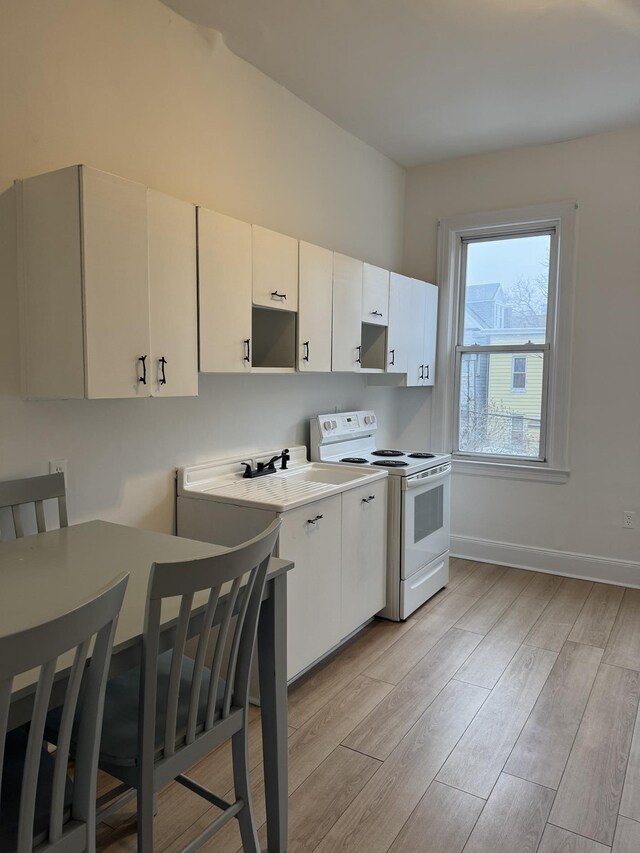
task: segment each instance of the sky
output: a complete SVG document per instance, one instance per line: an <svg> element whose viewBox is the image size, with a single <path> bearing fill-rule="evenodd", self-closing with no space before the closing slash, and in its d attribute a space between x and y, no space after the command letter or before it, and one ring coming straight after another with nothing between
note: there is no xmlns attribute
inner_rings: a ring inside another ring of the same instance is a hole
<svg viewBox="0 0 640 853"><path fill-rule="evenodd" d="M468 244L467 255L467 285L499 282L507 292L513 282L520 278L533 278L543 272L548 258L550 237L546 234L521 238L515 238L496 241L472 242Z"/></svg>

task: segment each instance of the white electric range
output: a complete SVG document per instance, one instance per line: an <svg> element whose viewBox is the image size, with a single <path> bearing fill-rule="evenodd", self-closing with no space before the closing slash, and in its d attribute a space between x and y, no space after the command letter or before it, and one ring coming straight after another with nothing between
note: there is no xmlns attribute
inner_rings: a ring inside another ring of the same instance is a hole
<svg viewBox="0 0 640 853"><path fill-rule="evenodd" d="M372 410L319 415L311 420L311 460L388 471L387 558L387 604L378 615L396 621L404 620L445 585L449 579L450 490L451 456L447 454L381 448L376 447L377 418Z"/></svg>

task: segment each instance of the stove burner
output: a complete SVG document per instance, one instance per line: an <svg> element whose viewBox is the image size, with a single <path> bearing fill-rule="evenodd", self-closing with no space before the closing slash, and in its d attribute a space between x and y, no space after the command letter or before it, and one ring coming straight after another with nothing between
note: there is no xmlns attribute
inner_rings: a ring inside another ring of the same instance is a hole
<svg viewBox="0 0 640 853"><path fill-rule="evenodd" d="M384 449L380 450L376 450L371 453L375 456L390 457L396 457L405 455L404 452L397 450L387 450Z"/></svg>
<svg viewBox="0 0 640 853"><path fill-rule="evenodd" d="M402 461L391 459L381 460L371 462L372 465L388 467L400 467L407 466L409 463Z"/></svg>
<svg viewBox="0 0 640 853"><path fill-rule="evenodd" d="M364 464L368 461L364 458L358 457L347 457L340 460L340 461L345 463L360 464Z"/></svg>
<svg viewBox="0 0 640 853"><path fill-rule="evenodd" d="M408 454L410 458L424 459L428 459L435 458L435 454L426 452L416 452Z"/></svg>

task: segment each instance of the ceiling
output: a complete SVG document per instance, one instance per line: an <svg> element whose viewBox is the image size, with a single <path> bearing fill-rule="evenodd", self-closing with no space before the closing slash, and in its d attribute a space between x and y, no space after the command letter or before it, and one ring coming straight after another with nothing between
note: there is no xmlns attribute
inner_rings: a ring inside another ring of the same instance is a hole
<svg viewBox="0 0 640 853"><path fill-rule="evenodd" d="M527 144L555 142L607 129L640 124L640 0L267 0L163 0L170 7L196 23L220 30L229 48L341 126L403 165L407 165Z"/></svg>

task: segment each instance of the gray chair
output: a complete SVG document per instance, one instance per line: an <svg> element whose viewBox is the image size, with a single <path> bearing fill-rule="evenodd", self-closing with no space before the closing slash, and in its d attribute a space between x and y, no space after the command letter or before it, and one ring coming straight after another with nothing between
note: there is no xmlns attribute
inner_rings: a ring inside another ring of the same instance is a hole
<svg viewBox="0 0 640 853"><path fill-rule="evenodd" d="M95 850L97 764L104 697L116 623L129 576L123 574L92 599L63 615L43 624L0 638L0 851L23 853L78 853ZM69 651L74 654L62 708L57 750L53 756L43 745L43 734L58 658ZM7 731L13 681L16 676L35 668L40 668L29 730L22 728ZM73 784L68 777L69 749L75 720L76 732L75 766ZM87 661L92 641L93 649L88 666Z"/></svg>
<svg viewBox="0 0 640 853"><path fill-rule="evenodd" d="M0 482L0 509L11 507L15 538L20 538L24 535L21 511L21 507L28 504L34 504L37 528L38 532L44 532L46 528L43 501L57 498L58 505L59 527L68 527L64 474L57 473L36 477Z"/></svg>
<svg viewBox="0 0 640 853"><path fill-rule="evenodd" d="M247 742L250 668L268 566L279 532L280 521L276 521L259 536L220 555L184 562L154 564L149 582L143 640L142 665L108 681L99 764L102 769L123 782L117 793L132 787L137 797L137 837L139 853L153 853L154 798L158 790L174 779L223 811L184 851L196 850L233 817L238 819L244 851L259 851L250 793ZM230 804L183 773L228 738L232 740L235 801ZM178 619L172 629L161 631L161 611L163 598L181 597ZM98 819L116 810L133 795L129 792L98 814ZM194 659L185 656L185 643L190 636L198 637ZM194 598L198 593L201 606L194 608ZM210 668L204 664L212 650Z"/></svg>

